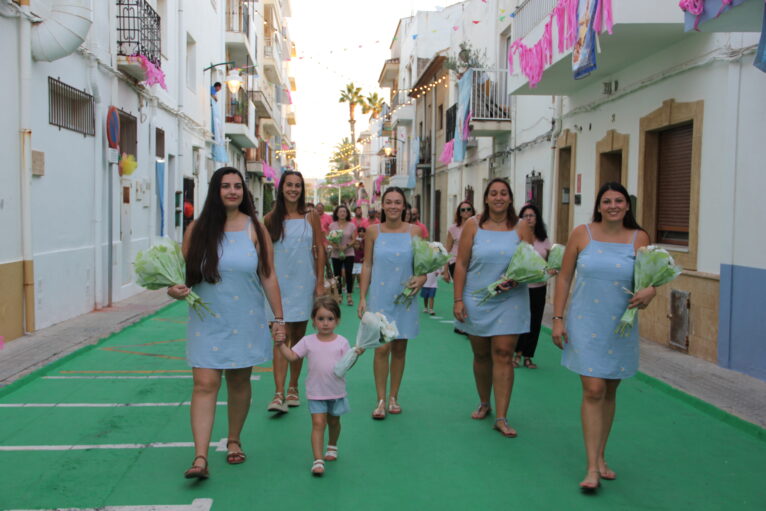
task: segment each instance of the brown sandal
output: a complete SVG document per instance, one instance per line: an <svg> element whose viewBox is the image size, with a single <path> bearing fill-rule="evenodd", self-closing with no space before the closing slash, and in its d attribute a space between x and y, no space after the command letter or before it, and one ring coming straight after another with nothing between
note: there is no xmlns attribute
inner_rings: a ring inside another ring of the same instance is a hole
<svg viewBox="0 0 766 511"><path fill-rule="evenodd" d="M525 368L532 369L537 369L538 367L532 360L531 358L527 357L524 358L524 362L523 364Z"/></svg>
<svg viewBox="0 0 766 511"><path fill-rule="evenodd" d="M240 464L244 463L246 459L246 454L242 451L238 452L227 452L227 463L233 465ZM234 440L227 440L227 451L230 444L236 444L241 450L242 448L240 441Z"/></svg>
<svg viewBox="0 0 766 511"><path fill-rule="evenodd" d="M185 471L184 476L187 479L193 479L195 478L201 480L209 478L208 463L206 457L201 455L197 455L193 460L192 465L189 469ZM205 464L202 467L195 465L196 459L203 459Z"/></svg>
<svg viewBox="0 0 766 511"><path fill-rule="evenodd" d="M512 360L512 364L513 368L518 368L521 364L521 355L517 353L513 356Z"/></svg>

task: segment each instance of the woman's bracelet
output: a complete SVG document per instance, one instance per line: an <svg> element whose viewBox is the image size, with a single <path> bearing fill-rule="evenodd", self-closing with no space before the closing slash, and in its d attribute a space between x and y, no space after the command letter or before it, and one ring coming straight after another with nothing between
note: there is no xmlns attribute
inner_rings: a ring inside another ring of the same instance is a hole
<svg viewBox="0 0 766 511"><path fill-rule="evenodd" d="M564 319L563 316L558 315L555 315L551 317L553 318L551 319L556 320L562 320Z"/></svg>
<svg viewBox="0 0 766 511"><path fill-rule="evenodd" d="M274 318L274 319L272 322L272 323L280 325L284 325L285 323L284 319L282 318Z"/></svg>
<svg viewBox="0 0 766 511"><path fill-rule="evenodd" d="M463 302L463 299L461 298L456 298L452 300L456 303L459 302Z"/></svg>

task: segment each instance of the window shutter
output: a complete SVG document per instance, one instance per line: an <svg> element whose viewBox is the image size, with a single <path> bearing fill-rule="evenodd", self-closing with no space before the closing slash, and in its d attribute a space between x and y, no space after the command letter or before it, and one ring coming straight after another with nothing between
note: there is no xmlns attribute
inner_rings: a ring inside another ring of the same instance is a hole
<svg viewBox="0 0 766 511"><path fill-rule="evenodd" d="M657 196L657 242L688 246L689 223L691 196L691 174L692 140L693 124L685 124L659 133Z"/></svg>

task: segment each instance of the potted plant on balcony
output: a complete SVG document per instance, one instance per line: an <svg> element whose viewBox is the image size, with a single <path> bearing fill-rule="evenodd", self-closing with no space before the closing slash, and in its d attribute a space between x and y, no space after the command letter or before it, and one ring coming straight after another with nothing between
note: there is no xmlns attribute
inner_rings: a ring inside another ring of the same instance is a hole
<svg viewBox="0 0 766 511"><path fill-rule="evenodd" d="M446 68L456 72L459 80L467 70L471 68L482 68L486 67L486 50L479 51L473 48L470 42L465 41L459 44L460 49L457 54L449 58L444 65Z"/></svg>

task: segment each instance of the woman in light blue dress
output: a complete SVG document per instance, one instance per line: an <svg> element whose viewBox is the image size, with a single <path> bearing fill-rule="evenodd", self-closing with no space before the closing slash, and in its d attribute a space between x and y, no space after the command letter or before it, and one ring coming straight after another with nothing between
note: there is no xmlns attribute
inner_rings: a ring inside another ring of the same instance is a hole
<svg viewBox="0 0 766 511"><path fill-rule="evenodd" d="M616 392L621 380L636 374L639 359L638 326L634 325L628 338L614 332L626 307L646 308L657 292L651 287L637 292L631 296L625 290L633 290L633 273L636 249L649 244L649 236L637 223L630 209L630 202L627 190L618 183L607 183L598 191L591 225L581 225L574 229L567 244L561 270L556 283L552 334L555 345L563 349L562 365L580 375L582 390L581 416L586 450L587 472L580 486L583 491L595 491L600 485L600 479L613 480L617 476L605 462L605 449L615 412ZM565 323L564 313L575 268L577 277Z"/></svg>
<svg viewBox="0 0 766 511"><path fill-rule="evenodd" d="M508 424L507 416L514 380L513 355L519 335L529 331L530 313L527 286L510 283L501 287L502 292L480 305L481 297L475 294L499 279L507 267L519 243L533 241L533 235L527 223L519 221L513 205L513 194L507 181L498 178L491 180L484 192L484 208L481 217L474 217L466 221L460 237L454 277L454 314L457 328L468 334L474 355L473 370L480 403L472 418L483 419L491 413L490 394L494 386L496 418L493 427L506 437L515 437L518 433Z"/></svg>
<svg viewBox="0 0 766 511"><path fill-rule="evenodd" d="M201 319L190 310L187 332L187 360L192 369L194 385L191 402L191 423L195 449L195 457L190 468L184 473L186 478L206 479L209 475L207 467L207 456L216 407L217 396L224 373L227 382L229 428L227 444L227 463L238 464L245 462L240 436L251 400L251 366L271 360L271 342L265 315L266 299L277 314L272 334L275 340L285 339L279 288L274 272L272 247L266 231L257 219L252 199L238 170L230 167L222 167L213 174L204 206L199 218L190 224L184 236L183 251L186 262L186 284L169 287L168 295L181 300L193 289L209 306L212 312Z"/></svg>
<svg viewBox="0 0 766 511"><path fill-rule="evenodd" d="M417 300L413 301L409 306L393 304L396 297L408 284L416 293L426 281L426 275L413 276L413 261L412 238L420 236L420 230L417 226L404 222L406 200L403 191L397 187L388 187L381 198L382 215L380 224L370 225L365 238L365 254L370 254L364 259L360 281L360 302L358 308L359 318L366 311L383 313L389 321L394 321L401 337L375 350L374 373L378 403L371 417L380 420L386 418L386 410L391 414L401 414L398 396L404 369L407 341L417 336L419 329L419 318ZM389 401L386 408L386 389L390 373ZM369 306L366 300L369 295Z"/></svg>
<svg viewBox="0 0 766 511"><path fill-rule="evenodd" d="M275 270L280 287L286 332L286 343L291 348L304 336L315 296L323 295L324 289L322 275L326 255L323 246L324 237L318 216L307 212L305 204L305 187L302 175L295 171L284 171L278 186L275 207L263 219L274 246ZM288 362L275 347L273 353L273 373L275 384L275 396L266 409L271 412L284 413L300 404L298 381L302 366L302 359L289 363L290 373L289 384L285 393L288 368Z"/></svg>

